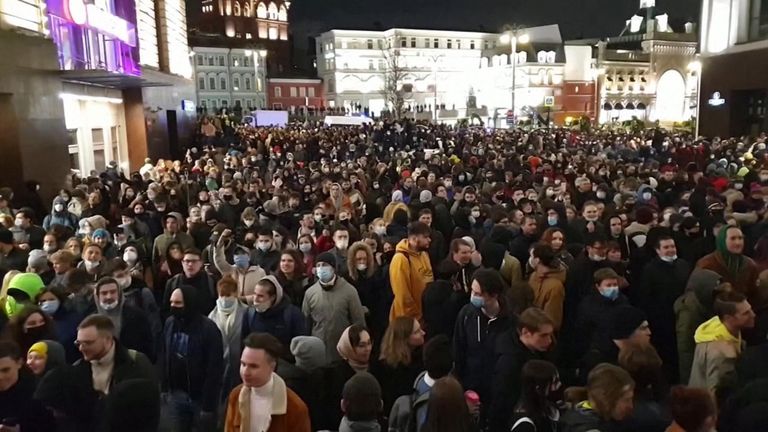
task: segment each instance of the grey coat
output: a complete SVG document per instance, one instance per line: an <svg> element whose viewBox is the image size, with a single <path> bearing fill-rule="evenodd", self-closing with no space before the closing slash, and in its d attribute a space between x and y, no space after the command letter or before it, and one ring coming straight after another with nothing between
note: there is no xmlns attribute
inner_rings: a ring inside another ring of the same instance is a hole
<svg viewBox="0 0 768 432"><path fill-rule="evenodd" d="M330 362L341 359L336 347L341 336L345 329L354 324L365 325L364 310L358 295L357 290L342 277L337 276L333 287L322 287L318 281L307 290L303 302L302 309L311 330L311 335L320 338L326 344L326 360Z"/></svg>

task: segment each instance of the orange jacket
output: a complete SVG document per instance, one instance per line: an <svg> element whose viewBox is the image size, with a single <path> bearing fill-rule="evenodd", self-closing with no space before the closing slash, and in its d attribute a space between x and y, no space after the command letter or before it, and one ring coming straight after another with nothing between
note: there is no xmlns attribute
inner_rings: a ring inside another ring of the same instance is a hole
<svg viewBox="0 0 768 432"><path fill-rule="evenodd" d="M291 389L287 388L284 381L277 375L273 374L274 383L272 417L268 432L311 432L311 425L307 406ZM250 425L248 419L249 404L241 400L241 390L251 391L242 384L232 390L228 399L225 423L225 432L249 432Z"/></svg>
<svg viewBox="0 0 768 432"><path fill-rule="evenodd" d="M389 269L390 284L394 295L394 299L390 314L390 321L401 316L409 316L421 321L422 317L422 295L428 283L434 280L433 273L428 253L424 251L420 252L409 249L408 239L403 239L396 245L396 253L391 262Z"/></svg>

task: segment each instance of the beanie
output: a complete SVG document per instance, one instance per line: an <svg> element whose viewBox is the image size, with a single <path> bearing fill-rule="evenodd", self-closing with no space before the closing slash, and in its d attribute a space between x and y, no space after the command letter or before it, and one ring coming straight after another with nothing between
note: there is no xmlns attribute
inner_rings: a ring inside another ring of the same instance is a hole
<svg viewBox="0 0 768 432"><path fill-rule="evenodd" d="M334 254L330 252L323 252L316 257L315 262L316 263L325 263L335 268L337 264L336 265L337 261L336 258Z"/></svg>
<svg viewBox="0 0 768 432"><path fill-rule="evenodd" d="M48 260L47 254L45 251L38 249L30 251L28 258L28 266L33 269L41 269L46 267Z"/></svg>
<svg viewBox="0 0 768 432"><path fill-rule="evenodd" d="M94 231L92 235L93 238L109 238L109 233L106 229L100 228Z"/></svg>
<svg viewBox="0 0 768 432"><path fill-rule="evenodd" d="M349 401L355 401L358 403L366 403L362 401L369 401L378 402L381 398L381 387L374 376L367 372L358 372L349 379L344 385L342 393L342 398Z"/></svg>
<svg viewBox="0 0 768 432"><path fill-rule="evenodd" d="M653 212L650 208L646 207L641 207L636 210L636 219L637 223L645 225L650 224L653 220Z"/></svg>
<svg viewBox="0 0 768 432"><path fill-rule="evenodd" d="M12 278L9 284L9 295L11 290L15 290L20 291L28 296L30 300L34 300L39 293L44 289L45 285L39 275L35 273L20 273Z"/></svg>
<svg viewBox="0 0 768 432"><path fill-rule="evenodd" d="M612 314L610 334L610 339L615 340L628 339L647 319L645 314L642 310L632 306L627 305L623 305L616 308Z"/></svg>
<svg viewBox="0 0 768 432"><path fill-rule="evenodd" d="M433 197L431 191L427 190L423 190L422 192L421 190L419 197L419 201L422 203L429 203L432 199Z"/></svg>
<svg viewBox="0 0 768 432"><path fill-rule="evenodd" d="M296 366L306 371L312 371L326 365L325 356L325 345L323 341L317 337L311 336L297 336L292 339L290 345L290 353L294 356Z"/></svg>

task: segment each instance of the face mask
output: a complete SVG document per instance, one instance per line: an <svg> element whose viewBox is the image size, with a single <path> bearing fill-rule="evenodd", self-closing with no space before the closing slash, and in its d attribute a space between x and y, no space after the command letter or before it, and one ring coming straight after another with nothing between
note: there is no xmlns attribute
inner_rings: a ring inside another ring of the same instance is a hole
<svg viewBox="0 0 768 432"><path fill-rule="evenodd" d="M128 250L124 252L123 256L123 260L127 263L132 265L136 262L138 257L136 252L135 252L131 250Z"/></svg>
<svg viewBox="0 0 768 432"><path fill-rule="evenodd" d="M21 228L23 224L23 220L19 219L15 219L14 221L14 225L17 227Z"/></svg>
<svg viewBox="0 0 768 432"><path fill-rule="evenodd" d="M548 217L547 220L547 222L549 226L553 226L557 225L558 221L558 218L556 217Z"/></svg>
<svg viewBox="0 0 768 432"><path fill-rule="evenodd" d="M217 308L222 311L229 311L233 309L235 305L236 299L237 298L231 297L219 297L216 302L217 304Z"/></svg>
<svg viewBox="0 0 768 432"><path fill-rule="evenodd" d="M184 315L184 309L183 307L179 307L171 306L170 308L170 312L172 316L178 319L182 318Z"/></svg>
<svg viewBox="0 0 768 432"><path fill-rule="evenodd" d="M660 256L660 259L664 261L665 262L671 263L675 261L677 259L677 255L672 255L674 256Z"/></svg>
<svg viewBox="0 0 768 432"><path fill-rule="evenodd" d="M43 249L46 253L50 254L56 251L57 249L58 248L54 245L45 245L43 248Z"/></svg>
<svg viewBox="0 0 768 432"><path fill-rule="evenodd" d="M768 181L768 175L760 175L759 177L761 182L765 182Z"/></svg>
<svg viewBox="0 0 768 432"><path fill-rule="evenodd" d="M603 200L601 199L605 199L606 195L606 193L602 191L598 191L596 194L597 198Z"/></svg>
<svg viewBox="0 0 768 432"><path fill-rule="evenodd" d="M100 263L99 261L94 261L84 260L84 265L86 269L90 271L91 270L95 269Z"/></svg>
<svg viewBox="0 0 768 432"><path fill-rule="evenodd" d="M378 226L374 227L374 232L380 236L384 236L386 233L386 227L384 226Z"/></svg>
<svg viewBox="0 0 768 432"><path fill-rule="evenodd" d="M240 269L245 269L249 268L250 264L250 257L244 254L234 255L234 265Z"/></svg>
<svg viewBox="0 0 768 432"><path fill-rule="evenodd" d="M313 217L316 222L318 222L322 221L323 217L323 216L319 214L315 214Z"/></svg>
<svg viewBox="0 0 768 432"><path fill-rule="evenodd" d="M618 286L609 286L600 291L600 294L604 297L610 300L615 300L618 298L619 294L619 290Z"/></svg>
<svg viewBox="0 0 768 432"><path fill-rule="evenodd" d="M56 299L54 300L43 301L40 305L41 310L47 314L52 315L56 313L60 306L60 300Z"/></svg>
<svg viewBox="0 0 768 432"><path fill-rule="evenodd" d="M743 188L743 184L741 183L738 183L734 184L735 189L737 190L741 190Z"/></svg>
<svg viewBox="0 0 768 432"><path fill-rule="evenodd" d="M271 243L267 241L265 242L258 242L258 244L257 246L260 251L265 252L269 251L269 250L271 247Z"/></svg>
<svg viewBox="0 0 768 432"><path fill-rule="evenodd" d="M310 252L312 248L312 245L308 243L304 243L299 245L299 249L302 253L306 253L305 254Z"/></svg>
<svg viewBox="0 0 768 432"><path fill-rule="evenodd" d="M255 222L255 220L251 219L245 219L243 222L246 227L251 227Z"/></svg>
<svg viewBox="0 0 768 432"><path fill-rule="evenodd" d="M598 219L599 218L595 216L591 216L589 217L585 217L585 220L589 222L596 222Z"/></svg>
<svg viewBox="0 0 768 432"><path fill-rule="evenodd" d="M316 273L319 280L323 283L329 283L333 279L334 275L334 271L333 267L329 266L322 266L316 268Z"/></svg>
<svg viewBox="0 0 768 432"><path fill-rule="evenodd" d="M470 298L470 302L474 307L479 308L483 308L485 305L485 300L483 297L479 296L472 295Z"/></svg>
<svg viewBox="0 0 768 432"><path fill-rule="evenodd" d="M127 276L116 280L120 288L125 289L129 287L131 285L132 279L130 276Z"/></svg>
<svg viewBox="0 0 768 432"><path fill-rule="evenodd" d="M336 247L340 250L346 250L348 246L348 240L337 240L339 241L335 241L335 243Z"/></svg>
<svg viewBox="0 0 768 432"><path fill-rule="evenodd" d="M356 267L357 270L362 272L367 270L368 267L367 264L357 264Z"/></svg>
<svg viewBox="0 0 768 432"><path fill-rule="evenodd" d="M111 311L115 309L118 305L118 302L110 303L105 303L101 302L99 303L101 308L106 311Z"/></svg>
<svg viewBox="0 0 768 432"><path fill-rule="evenodd" d="M480 217L480 212L478 211L472 211L471 214L472 217L476 219Z"/></svg>
<svg viewBox="0 0 768 432"><path fill-rule="evenodd" d="M254 304L254 308L257 312L261 313L266 312L269 308L271 306L269 302L262 302L260 303L258 302Z"/></svg>
<svg viewBox="0 0 768 432"><path fill-rule="evenodd" d="M595 262L600 262L605 260L606 258L601 256L593 255L589 255L590 260L591 260Z"/></svg>
<svg viewBox="0 0 768 432"><path fill-rule="evenodd" d="M652 194L649 192L644 192L642 195L643 200L648 201L652 198Z"/></svg>
<svg viewBox="0 0 768 432"><path fill-rule="evenodd" d="M54 206L54 210L57 212L62 212L64 208L64 205L62 204L55 204Z"/></svg>

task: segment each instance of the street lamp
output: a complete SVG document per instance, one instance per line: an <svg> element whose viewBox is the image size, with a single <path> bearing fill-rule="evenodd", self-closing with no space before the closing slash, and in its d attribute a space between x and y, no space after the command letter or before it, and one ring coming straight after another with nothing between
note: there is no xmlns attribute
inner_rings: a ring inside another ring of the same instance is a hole
<svg viewBox="0 0 768 432"><path fill-rule="evenodd" d="M523 33L523 29L518 30L511 30L506 32L501 35L500 40L501 44L510 44L511 59L512 67L512 80L511 103L511 109L514 117L513 122L513 128L516 124L517 119L515 105L516 83L517 43L524 44L529 43L529 34Z"/></svg>
<svg viewBox="0 0 768 432"><path fill-rule="evenodd" d="M689 63L688 68L691 72L695 73L696 79L696 116L695 135L695 139L699 137L700 123L700 113L701 97L700 93L701 85L701 76L702 64L698 59Z"/></svg>
<svg viewBox="0 0 768 432"><path fill-rule="evenodd" d="M437 124L437 103L438 99L437 86L438 81L437 74L438 69L437 65L440 58L444 57L444 55L435 55L430 57L433 63L434 85L433 92L434 90L434 96L433 111L434 113L433 118L435 123Z"/></svg>

